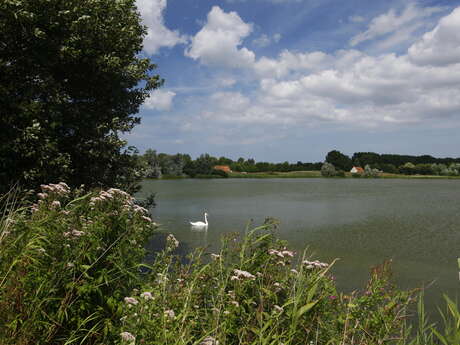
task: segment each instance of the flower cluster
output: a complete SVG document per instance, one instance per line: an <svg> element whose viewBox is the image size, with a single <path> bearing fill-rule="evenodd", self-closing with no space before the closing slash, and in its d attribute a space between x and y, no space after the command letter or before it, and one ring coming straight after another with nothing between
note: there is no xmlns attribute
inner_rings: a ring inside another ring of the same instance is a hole
<svg viewBox="0 0 460 345"><path fill-rule="evenodd" d="M86 233L84 231L80 231L75 229L72 230L67 232L62 233L65 238L77 238L82 236Z"/></svg>
<svg viewBox="0 0 460 345"><path fill-rule="evenodd" d="M168 249L172 250L177 248L178 246L179 248L179 241L175 238L173 234L169 234L166 239L166 245Z"/></svg>
<svg viewBox="0 0 460 345"><path fill-rule="evenodd" d="M103 190L99 192L99 195L90 199L90 205L94 206L97 203L115 199L120 196L120 199L124 199L127 200L128 204L132 206L134 198L127 193L119 189L115 188L111 188L106 191Z"/></svg>
<svg viewBox="0 0 460 345"><path fill-rule="evenodd" d="M146 300L152 300L153 298L152 294L150 293L152 292L143 292L140 296L140 297L145 299Z"/></svg>
<svg viewBox="0 0 460 345"><path fill-rule="evenodd" d="M135 336L128 332L123 332L121 333L120 334L121 338L125 341L131 342L135 342L136 339Z"/></svg>
<svg viewBox="0 0 460 345"><path fill-rule="evenodd" d="M317 261L319 260L311 261L305 260L304 259L303 264L307 265L306 267L307 269L322 268L326 268L330 265L329 264L321 262Z"/></svg>
<svg viewBox="0 0 460 345"><path fill-rule="evenodd" d="M137 305L139 303L137 299L133 297L125 297L124 300L125 303L129 305Z"/></svg>
<svg viewBox="0 0 460 345"><path fill-rule="evenodd" d="M41 199L45 199L51 194L53 194L57 196L66 196L70 193L70 189L68 185L67 184L63 182L59 182L58 184L49 184L47 185L43 184L40 186L43 193L39 193L38 196Z"/></svg>
<svg viewBox="0 0 460 345"><path fill-rule="evenodd" d="M294 257L294 253L293 251L289 251L285 249L281 251L279 251L275 249L269 249L268 253L271 255L273 255L281 258L290 257Z"/></svg>
<svg viewBox="0 0 460 345"><path fill-rule="evenodd" d="M234 280L240 280L245 279L254 280L256 277L250 273L246 271L235 269L234 269L233 273L235 274L229 279Z"/></svg>

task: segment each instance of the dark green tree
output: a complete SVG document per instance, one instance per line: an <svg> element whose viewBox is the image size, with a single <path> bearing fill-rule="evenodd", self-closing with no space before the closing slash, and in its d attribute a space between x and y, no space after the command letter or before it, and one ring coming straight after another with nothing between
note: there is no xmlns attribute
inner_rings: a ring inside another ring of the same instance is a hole
<svg viewBox="0 0 460 345"><path fill-rule="evenodd" d="M160 86L163 80L152 74L156 66L147 59L140 56L145 29L141 24L140 17L133 0L5 0L0 2L0 193L5 191L11 183L18 182L24 187L36 188L40 183L62 180L72 185L130 187L139 177L136 170L138 160L129 149L125 149L126 142L120 138L120 133L128 132L141 120L134 116L150 91Z"/></svg>
<svg viewBox="0 0 460 345"><path fill-rule="evenodd" d="M341 170L347 171L351 170L351 169L353 165L351 160L349 156L342 154L340 151L334 150L328 153L326 157L325 161L333 165L337 168Z"/></svg>

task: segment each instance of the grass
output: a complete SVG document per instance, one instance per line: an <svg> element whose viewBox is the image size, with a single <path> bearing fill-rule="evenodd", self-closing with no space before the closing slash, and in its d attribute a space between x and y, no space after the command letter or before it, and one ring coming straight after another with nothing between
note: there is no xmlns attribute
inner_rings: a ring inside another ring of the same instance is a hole
<svg viewBox="0 0 460 345"><path fill-rule="evenodd" d="M222 345L252 344L293 345L375 345L380 344L411 345L460 344L460 315L457 304L446 296L446 310L443 314L444 327L435 328L425 316L422 294L418 298L419 325L417 329L410 329L408 321L416 308L417 290L400 290L392 282L389 262L373 268L368 282L361 290L346 294L337 290L335 280L330 271L334 264L315 261L307 252L294 253L286 242L277 239L277 221L268 218L264 225L246 231L245 235L230 234L222 238L221 251L212 254L204 248L195 250L185 258L178 255L180 244L172 235L167 235L164 249L154 254L152 263L145 263L145 245L157 227L147 215L146 210L136 205L129 195L117 189L87 193L77 190L72 191L64 183L43 186L37 204L5 212L0 222L0 344L117 344Z"/></svg>

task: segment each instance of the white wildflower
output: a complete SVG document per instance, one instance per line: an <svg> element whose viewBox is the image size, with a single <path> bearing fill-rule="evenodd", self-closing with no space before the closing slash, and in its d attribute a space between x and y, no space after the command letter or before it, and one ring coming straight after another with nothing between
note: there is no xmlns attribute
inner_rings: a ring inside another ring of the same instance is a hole
<svg viewBox="0 0 460 345"><path fill-rule="evenodd" d="M153 298L152 294L150 293L152 292L143 292L140 296L146 300L152 300Z"/></svg>
<svg viewBox="0 0 460 345"><path fill-rule="evenodd" d="M237 278L244 278L252 280L254 280L256 277L250 273L246 271L235 269L234 268L234 273Z"/></svg>
<svg viewBox="0 0 460 345"><path fill-rule="evenodd" d="M71 262L68 262L66 265L66 267L71 268L75 267L75 264Z"/></svg>
<svg viewBox="0 0 460 345"><path fill-rule="evenodd" d="M120 335L121 336L123 340L131 342L135 342L136 339L135 336L128 332L124 332L120 333Z"/></svg>
<svg viewBox="0 0 460 345"><path fill-rule="evenodd" d="M164 310L164 315L169 318L172 319L176 318L175 317L175 314L173 310L166 310L165 312Z"/></svg>
<svg viewBox="0 0 460 345"><path fill-rule="evenodd" d="M169 234L167 237L166 242L167 240L167 247L171 249L174 249L178 247L179 245L179 241L175 238L173 234Z"/></svg>
<svg viewBox="0 0 460 345"><path fill-rule="evenodd" d="M138 300L132 297L125 297L124 300L125 303L129 305L137 305L139 303Z"/></svg>
<svg viewBox="0 0 460 345"><path fill-rule="evenodd" d="M303 264L307 265L306 269L319 268L326 268L330 265L329 264L321 262L317 261L319 260L311 261L305 260L304 259Z"/></svg>
<svg viewBox="0 0 460 345"><path fill-rule="evenodd" d="M293 257L294 257L294 253L293 251L284 250L281 252L284 256Z"/></svg>
<svg viewBox="0 0 460 345"><path fill-rule="evenodd" d="M73 229L71 232L71 234L75 237L79 237L85 234L85 232L76 230L77 229Z"/></svg>
<svg viewBox="0 0 460 345"><path fill-rule="evenodd" d="M152 219L151 218L146 216L142 216L142 220L143 219L146 221L151 223L152 221Z"/></svg>
<svg viewBox="0 0 460 345"><path fill-rule="evenodd" d="M55 208L60 208L61 206L61 204L58 200L54 200L51 204L52 207Z"/></svg>
<svg viewBox="0 0 460 345"><path fill-rule="evenodd" d="M49 195L46 193L38 193L37 195L39 199L47 199L45 198Z"/></svg>

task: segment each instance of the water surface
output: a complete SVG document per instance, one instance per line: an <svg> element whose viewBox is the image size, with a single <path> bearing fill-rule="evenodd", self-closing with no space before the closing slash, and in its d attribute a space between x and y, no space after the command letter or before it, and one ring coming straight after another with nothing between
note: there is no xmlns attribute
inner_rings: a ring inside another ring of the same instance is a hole
<svg viewBox="0 0 460 345"><path fill-rule="evenodd" d="M212 251L218 251L221 234L232 232L243 232L248 224L261 225L266 217L276 217L281 223L279 231L280 237L289 241L294 250L302 251L306 246L321 260L329 261L339 258L334 270L340 288L349 291L363 288L371 266L392 258L396 282L403 288L420 287L434 281L426 294L429 309L434 309L444 292L455 298L458 292L459 283L456 260L460 253L460 180L362 179L217 179L207 180L185 179L181 180L144 180L141 196L155 191L157 206L153 211L155 221L161 223L163 231L174 233L187 250L202 245ZM209 212L209 227L207 231L191 231L188 221L203 220L203 211Z"/></svg>

